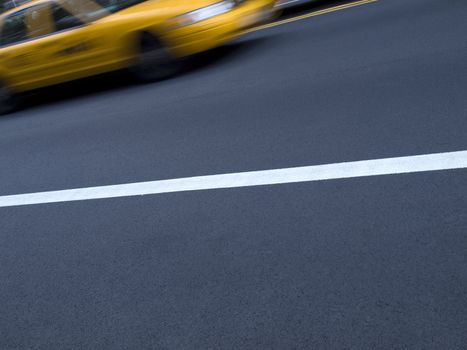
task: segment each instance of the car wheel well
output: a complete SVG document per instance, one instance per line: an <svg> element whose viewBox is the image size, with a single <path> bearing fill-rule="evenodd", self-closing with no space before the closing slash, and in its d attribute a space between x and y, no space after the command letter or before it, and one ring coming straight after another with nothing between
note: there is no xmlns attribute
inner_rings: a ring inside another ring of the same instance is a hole
<svg viewBox="0 0 467 350"><path fill-rule="evenodd" d="M136 45L135 49L136 53L135 62L131 70L138 79L142 81L157 81L165 79L174 75L178 71L179 63L177 59L172 56L170 51L158 35L152 31L145 30L136 33Z"/></svg>
<svg viewBox="0 0 467 350"><path fill-rule="evenodd" d="M160 45L164 45L163 44L158 35L148 30L145 30L138 33L137 43L137 47L139 50L143 47L149 43L153 43L156 42L160 44Z"/></svg>

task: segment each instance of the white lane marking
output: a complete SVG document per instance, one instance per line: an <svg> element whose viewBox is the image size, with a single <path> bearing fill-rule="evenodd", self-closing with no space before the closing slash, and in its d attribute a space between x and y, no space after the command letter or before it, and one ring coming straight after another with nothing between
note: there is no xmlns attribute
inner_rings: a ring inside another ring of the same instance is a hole
<svg viewBox="0 0 467 350"><path fill-rule="evenodd" d="M54 191L4 196L0 196L0 207L5 207L87 200L134 196L189 191L257 186L304 182L384 175L397 174L467 168L467 151L452 152L401 157L339 163L280 169L202 176L105 186L82 188Z"/></svg>

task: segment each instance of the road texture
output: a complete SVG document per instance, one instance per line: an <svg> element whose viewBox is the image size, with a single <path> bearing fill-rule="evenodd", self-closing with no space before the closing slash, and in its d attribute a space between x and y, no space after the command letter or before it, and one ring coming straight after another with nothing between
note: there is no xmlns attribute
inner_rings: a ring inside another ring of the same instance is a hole
<svg viewBox="0 0 467 350"><path fill-rule="evenodd" d="M467 336L467 169L241 188L235 188L0 208L0 349L466 349ZM383 0L254 32L234 43L192 59L181 75L158 84L136 85L120 74L41 91L19 112L0 118L0 197L8 195L135 182L467 150L467 2L463 0ZM299 11L313 11L317 4Z"/></svg>

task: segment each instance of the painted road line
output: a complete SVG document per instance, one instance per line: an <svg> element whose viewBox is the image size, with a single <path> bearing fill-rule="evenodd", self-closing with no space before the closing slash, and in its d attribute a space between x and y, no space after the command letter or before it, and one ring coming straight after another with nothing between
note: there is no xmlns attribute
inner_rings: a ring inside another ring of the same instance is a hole
<svg viewBox="0 0 467 350"><path fill-rule="evenodd" d="M437 171L452 169L467 169L467 151L453 152L359 161L278 169L193 177L105 186L23 194L7 196L0 196L0 207L6 207L87 200L157 194L177 192L207 190L281 184L375 176Z"/></svg>
<svg viewBox="0 0 467 350"><path fill-rule="evenodd" d="M248 29L242 33L245 34L285 24L301 20L326 14L359 6L377 2L379 0L362 0L353 2L317 11L316 11L299 16L287 19L276 21Z"/></svg>

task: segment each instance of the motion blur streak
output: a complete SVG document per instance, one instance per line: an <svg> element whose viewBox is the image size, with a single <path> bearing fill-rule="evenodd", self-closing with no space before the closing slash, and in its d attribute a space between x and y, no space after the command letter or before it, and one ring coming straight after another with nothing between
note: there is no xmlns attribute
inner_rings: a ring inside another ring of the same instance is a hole
<svg viewBox="0 0 467 350"><path fill-rule="evenodd" d="M360 1L353 2L346 4L340 5L322 10L316 11L306 14L287 19L281 20L251 28L244 31L245 34L248 33L273 27L305 19L326 14L342 10L349 9L353 7L374 3L380 0L362 0Z"/></svg>

